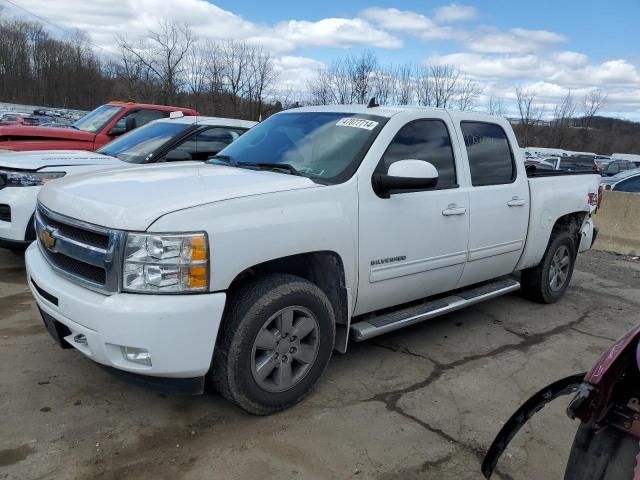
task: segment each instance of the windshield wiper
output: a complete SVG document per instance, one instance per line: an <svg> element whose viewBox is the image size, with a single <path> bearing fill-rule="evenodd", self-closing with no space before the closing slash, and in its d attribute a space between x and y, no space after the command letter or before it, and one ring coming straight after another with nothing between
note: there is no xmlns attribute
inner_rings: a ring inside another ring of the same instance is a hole
<svg viewBox="0 0 640 480"><path fill-rule="evenodd" d="M289 164L285 163L273 163L251 162L242 162L242 164L266 170L278 170L280 171L285 170L289 173L296 176L303 176L296 168Z"/></svg>
<svg viewBox="0 0 640 480"><path fill-rule="evenodd" d="M239 162L228 155L217 155L210 158L211 162L216 160L234 167L243 168L254 168L266 170L283 171L283 170L292 175L299 176L303 176L296 168L289 164L285 163L250 162Z"/></svg>
<svg viewBox="0 0 640 480"><path fill-rule="evenodd" d="M223 163L225 163L232 166L238 166L238 162L230 156L228 155L216 155L209 158L208 157L208 162L215 163L211 161L219 161Z"/></svg>

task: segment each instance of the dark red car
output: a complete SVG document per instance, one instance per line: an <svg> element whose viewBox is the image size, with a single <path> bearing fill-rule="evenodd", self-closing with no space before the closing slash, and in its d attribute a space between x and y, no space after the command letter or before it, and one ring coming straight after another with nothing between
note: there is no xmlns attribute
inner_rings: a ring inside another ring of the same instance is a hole
<svg viewBox="0 0 640 480"><path fill-rule="evenodd" d="M92 151L96 150L120 135L154 120L170 117L171 112L179 111L186 115L195 115L199 113L192 109L178 107L115 101L101 106L90 112L66 128L42 126L31 126L15 124L0 126L0 151L59 150L85 150Z"/></svg>

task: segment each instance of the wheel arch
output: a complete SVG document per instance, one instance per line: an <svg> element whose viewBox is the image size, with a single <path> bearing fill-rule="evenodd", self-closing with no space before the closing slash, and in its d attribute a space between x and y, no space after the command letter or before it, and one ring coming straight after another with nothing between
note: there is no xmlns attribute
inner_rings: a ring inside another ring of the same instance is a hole
<svg viewBox="0 0 640 480"><path fill-rule="evenodd" d="M552 222L553 217L548 217L546 222L541 223L533 228L530 225L524 251L515 270L523 270L529 268L536 267L541 261L555 234L564 230L568 230L574 238L577 252L580 242L580 231L585 219L589 215L589 211L573 211L559 216Z"/></svg>
<svg viewBox="0 0 640 480"><path fill-rule="evenodd" d="M266 261L246 268L235 276L227 290L227 296L233 296L238 289L248 281L264 275L277 273L294 275L306 279L318 286L328 297L333 307L336 320L336 335L334 348L343 354L346 350L351 312L351 298L350 290L346 285L346 280L344 263L339 254L333 251L314 251L287 256Z"/></svg>

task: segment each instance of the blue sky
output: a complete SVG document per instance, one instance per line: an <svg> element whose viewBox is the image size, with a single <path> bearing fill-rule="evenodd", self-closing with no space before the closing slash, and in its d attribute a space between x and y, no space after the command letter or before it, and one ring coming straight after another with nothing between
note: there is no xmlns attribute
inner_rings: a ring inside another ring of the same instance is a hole
<svg viewBox="0 0 640 480"><path fill-rule="evenodd" d="M495 26L504 29L519 27L530 29L542 29L561 33L567 36L566 48L587 54L596 61L602 61L613 57L640 58L640 0L531 0L478 0L471 2L458 2L459 5L470 5L476 8L478 15L471 24ZM276 7L273 2L263 1L240 2L236 0L220 0L212 3L241 15L246 19L259 23L274 23L294 18L317 20L328 17L352 17L371 6L394 8L422 13L428 15L447 2L404 0L385 1L357 0L325 0L321 2L296 0L279 0ZM443 41L425 45L407 45L401 54L409 60L418 60L421 51L433 49L446 53L456 50L449 42ZM324 52L328 57L336 52ZM397 58L394 51L393 58Z"/></svg>
<svg viewBox="0 0 640 480"><path fill-rule="evenodd" d="M66 30L81 29L104 51L115 52L115 36L142 37L164 19L187 23L200 40L238 40L262 47L273 55L279 79L273 95L286 90L303 94L309 77L336 58L369 49L376 53L382 65L410 63L416 65L450 64L479 85L482 91L476 109L481 110L491 96L503 99L510 112L514 111L514 89L518 87L536 90L538 103L549 111L570 91L578 102L596 88L608 94L605 114L640 120L640 0L484 0L452 3L447 1L387 0L258 1L222 0L11 0L17 4ZM30 17L3 0L4 14Z"/></svg>

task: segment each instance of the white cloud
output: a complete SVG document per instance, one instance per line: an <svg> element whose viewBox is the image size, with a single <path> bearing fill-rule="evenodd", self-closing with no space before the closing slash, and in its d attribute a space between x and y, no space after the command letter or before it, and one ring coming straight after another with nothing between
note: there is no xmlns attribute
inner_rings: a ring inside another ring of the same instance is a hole
<svg viewBox="0 0 640 480"><path fill-rule="evenodd" d="M405 33L424 40L441 40L461 38L463 33L449 26L444 26L438 24L428 17L417 12L400 10L396 8L384 8L374 7L362 11L359 15L383 29L400 33Z"/></svg>
<svg viewBox="0 0 640 480"><path fill-rule="evenodd" d="M528 30L520 28L514 28L506 32L500 31L493 28L485 28L469 34L464 41L465 46L474 52L487 53L523 53L540 51L553 44L565 42L567 40L561 35L556 33L543 30Z"/></svg>
<svg viewBox="0 0 640 480"><path fill-rule="evenodd" d="M419 33L435 27L435 23L430 19L424 15L411 11L405 11L394 8L385 8L373 7L360 12L360 16L373 22L383 28L394 31L401 31L409 33Z"/></svg>
<svg viewBox="0 0 640 480"><path fill-rule="evenodd" d="M314 22L295 20L277 24L273 30L275 35L285 38L297 46L317 46L347 48L355 46L367 46L383 48L402 48L402 42L397 38L384 31L377 29L363 19L327 18Z"/></svg>
<svg viewBox="0 0 640 480"><path fill-rule="evenodd" d="M283 56L275 58L274 65L275 70L279 75L279 91L284 92L290 90L294 92L301 92L305 90L307 83L313 76L318 69L326 66L325 64L314 59L296 56Z"/></svg>
<svg viewBox="0 0 640 480"><path fill-rule="evenodd" d="M434 18L437 22L444 23L469 20L477 17L478 13L475 7L471 6L462 6L454 3L449 5L438 8L435 12Z"/></svg>
<svg viewBox="0 0 640 480"><path fill-rule="evenodd" d="M22 0L20 5L67 30L82 29L89 34L93 42L103 48L113 51L115 35L134 36L145 35L148 30L156 27L160 21L167 19L188 24L199 38L222 40L229 39L244 40L281 53L293 52L300 47L326 47L347 48L357 46L366 46L382 48L401 48L402 42L387 32L377 28L361 18L324 18L314 22L293 19L272 25L260 24L246 20L240 16L204 0L94 0L90 1L68 0ZM9 9L13 13L25 16L18 9Z"/></svg>

